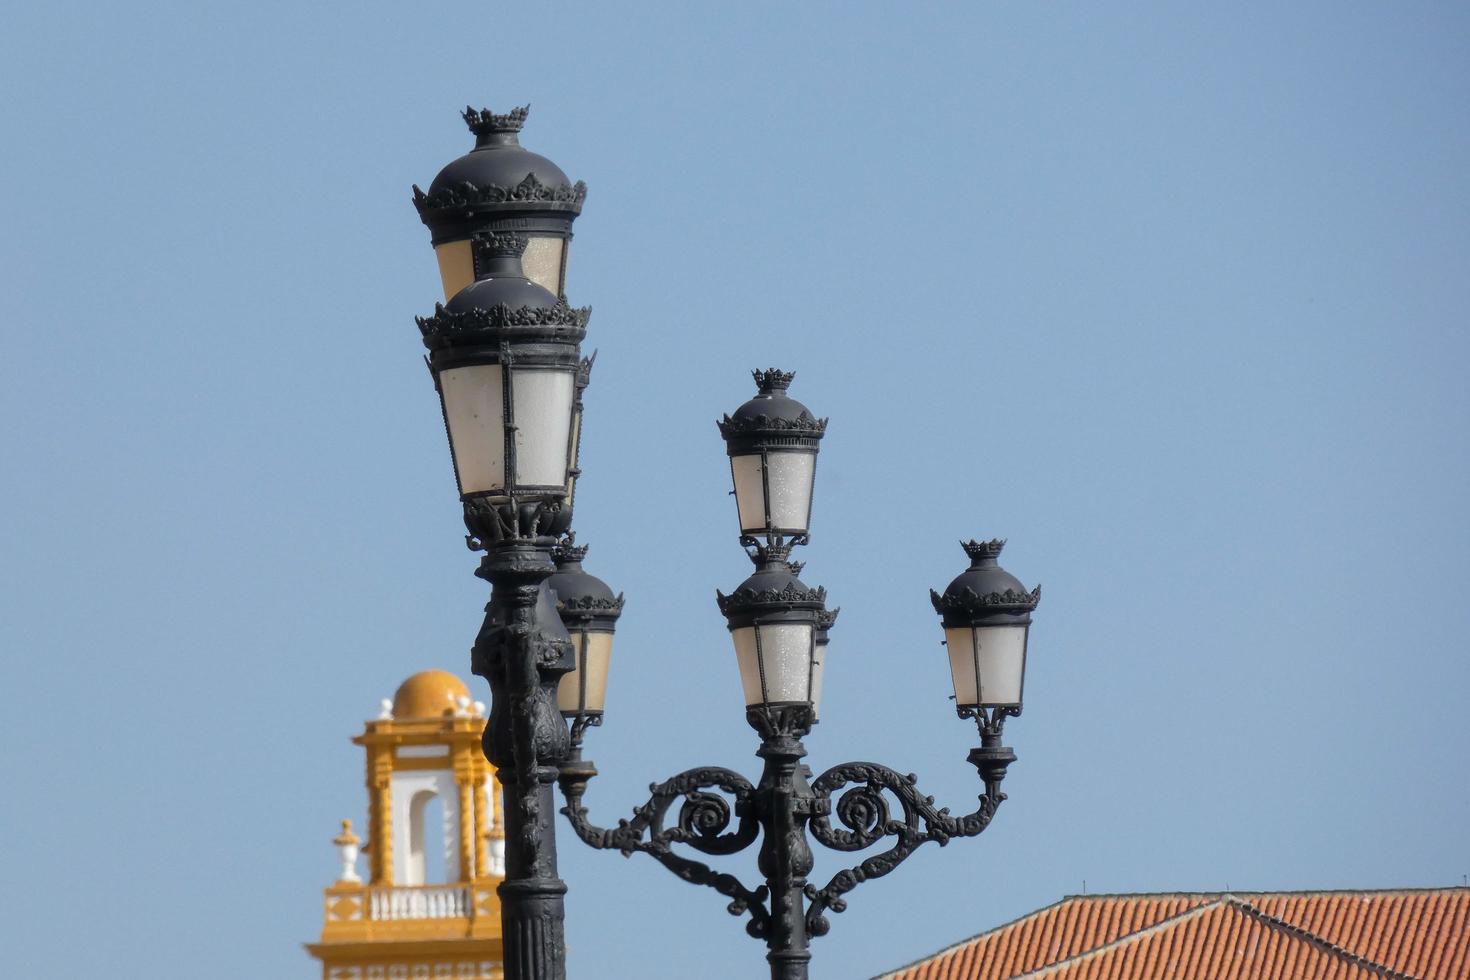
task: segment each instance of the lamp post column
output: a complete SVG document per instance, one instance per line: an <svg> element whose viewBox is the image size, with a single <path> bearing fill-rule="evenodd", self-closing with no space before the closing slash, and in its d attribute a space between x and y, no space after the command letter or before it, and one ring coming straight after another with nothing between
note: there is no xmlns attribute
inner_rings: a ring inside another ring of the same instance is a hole
<svg viewBox="0 0 1470 980"><path fill-rule="evenodd" d="M543 584L556 569L550 558L550 539L516 537L493 544L476 574L493 584L485 622L474 644L472 660L474 673L489 680L493 704L484 735L485 755L498 769L503 788L507 840L505 878L497 890L501 899L505 972L510 980L565 980L564 919L565 883L558 877L552 788L568 749L568 732L555 703L559 677L572 667L572 645Z"/></svg>
<svg viewBox="0 0 1470 980"><path fill-rule="evenodd" d="M800 760L807 754L800 737L811 727L810 708L794 706L779 709L757 708L749 710L750 722L764 737L757 755L766 761L762 776L751 801L765 830L757 864L767 881L771 905L767 956L772 980L807 980L810 957L804 893L814 860L806 835L806 824L819 804L808 782L806 769Z"/></svg>

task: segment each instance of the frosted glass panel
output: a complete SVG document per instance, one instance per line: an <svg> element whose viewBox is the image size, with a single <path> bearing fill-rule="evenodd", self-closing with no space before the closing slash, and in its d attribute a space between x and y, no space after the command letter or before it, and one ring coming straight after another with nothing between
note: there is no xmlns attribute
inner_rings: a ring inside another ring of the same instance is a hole
<svg viewBox="0 0 1470 980"><path fill-rule="evenodd" d="M770 506L772 527L801 531L807 531L816 455L808 453L782 453L768 454Z"/></svg>
<svg viewBox="0 0 1470 980"><path fill-rule="evenodd" d="M743 532L765 529L764 500L761 459L760 455L731 456L731 465L740 526Z"/></svg>
<svg viewBox="0 0 1470 980"><path fill-rule="evenodd" d="M775 702L799 702L809 700L809 691L812 627L808 624L783 623L735 630L737 653L740 659L747 705ZM761 669L756 669L756 651L752 649L754 637L741 637L747 633L752 634L759 630L759 664Z"/></svg>
<svg viewBox="0 0 1470 980"><path fill-rule="evenodd" d="M502 489L504 485L504 456L503 393L501 370L498 365L475 365L445 370L438 375L444 412L452 444L462 494Z"/></svg>
<svg viewBox="0 0 1470 980"><path fill-rule="evenodd" d="M1004 626L974 629L979 652L980 678L980 705L1018 705L1021 699L1023 662L1026 636L1026 626Z"/></svg>
<svg viewBox="0 0 1470 980"><path fill-rule="evenodd" d="M949 628L945 630L957 703L961 706L975 706L1016 705L1020 703L1026 634L1026 626L976 627Z"/></svg>
<svg viewBox="0 0 1470 980"><path fill-rule="evenodd" d="M575 648L577 668L563 676L558 687L558 709L563 712L571 713L583 710L598 712L604 710L606 687L610 664L613 634L600 632L572 633ZM586 706L579 706L581 675L586 672Z"/></svg>
<svg viewBox="0 0 1470 980"><path fill-rule="evenodd" d="M557 236L530 236L528 240L528 246L522 257L522 267L527 278L558 296L562 294L561 269L565 240Z"/></svg>
<svg viewBox="0 0 1470 980"><path fill-rule="evenodd" d="M811 699L813 706L813 718L820 718L820 706L825 662L828 644L820 643L815 646L811 671Z"/></svg>
<svg viewBox="0 0 1470 980"><path fill-rule="evenodd" d="M731 465L742 532L752 533L762 531L769 527L794 532L806 532L808 525L816 455L807 453L769 452L767 456L769 471L768 480L763 480L762 459L759 454L731 457ZM769 482L771 521L767 526L765 494Z"/></svg>
<svg viewBox="0 0 1470 980"><path fill-rule="evenodd" d="M758 626L762 662L765 675L766 699L771 702L804 701L810 700L810 668L813 627L808 624L785 623Z"/></svg>
<svg viewBox="0 0 1470 980"><path fill-rule="evenodd" d="M967 627L945 629L946 644L950 661L953 685L958 706L974 706L977 702L977 689L973 650L973 631Z"/></svg>
<svg viewBox="0 0 1470 980"><path fill-rule="evenodd" d="M568 442L573 402L574 378L571 371L513 369L513 396L516 431L516 483L520 485L566 487Z"/></svg>
<svg viewBox="0 0 1470 980"><path fill-rule="evenodd" d="M745 701L748 706L762 703L760 673L756 656L755 631L754 627L744 627L732 631L732 639L735 647Z"/></svg>
<svg viewBox="0 0 1470 980"><path fill-rule="evenodd" d="M469 239L443 244L435 247L446 302L462 289L474 280L474 273L472 249Z"/></svg>

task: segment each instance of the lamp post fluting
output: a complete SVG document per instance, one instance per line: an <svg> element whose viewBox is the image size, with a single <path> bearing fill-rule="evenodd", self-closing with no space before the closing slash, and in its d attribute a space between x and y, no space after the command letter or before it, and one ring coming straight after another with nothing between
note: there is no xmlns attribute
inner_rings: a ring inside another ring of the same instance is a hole
<svg viewBox="0 0 1470 980"><path fill-rule="evenodd" d="M756 783L724 767L696 767L656 784L632 818L608 829L591 823L583 800L597 767L581 755L587 733L604 719L615 629L625 601L582 566L587 552L571 531L586 390L593 360L581 354L591 309L570 307L565 297L568 243L587 188L518 143L526 108L502 114L468 108L464 114L476 147L441 170L426 192L414 187L414 203L431 234L446 298L418 322L440 406L471 550L484 553L476 573L492 590L471 654L472 670L492 688L484 751L498 771L505 819L505 878L499 887L507 980L565 980L564 883L558 876L553 785L559 783L566 801L561 810L580 840L598 849L646 853L687 882L711 887L765 946L773 980L805 980L812 938L824 935L856 886L889 873L921 845L981 834L1006 796L999 787L1016 754L1002 742L1005 719L1020 715L1031 615L1040 597L998 565L1002 540L963 543L972 564L931 600L941 617L958 714L976 721L982 743L968 754L983 784L975 810L957 817L917 789L915 777L872 762L846 762L813 776L803 742L818 721L836 609L828 609L826 589L804 583L792 549L809 544L817 457L828 424L789 394L795 374L773 368L755 371L756 394L718 422L729 461L740 544L755 568L732 592L715 594L730 635L748 723L756 731L763 769ZM684 853L729 856L758 843L756 887ZM810 879L815 866L811 841L845 854L886 846L819 883Z"/></svg>

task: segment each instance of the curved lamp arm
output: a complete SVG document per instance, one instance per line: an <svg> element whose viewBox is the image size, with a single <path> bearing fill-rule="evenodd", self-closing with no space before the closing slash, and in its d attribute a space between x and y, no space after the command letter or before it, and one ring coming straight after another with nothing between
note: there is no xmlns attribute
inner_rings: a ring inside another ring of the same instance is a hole
<svg viewBox="0 0 1470 980"><path fill-rule="evenodd" d="M1014 752L1000 743L1005 717L1019 715L1019 708L962 709L961 717L976 718L983 744L969 753L968 760L977 767L986 787L975 812L956 817L946 808L935 808L934 799L918 790L916 774L901 775L884 764L852 762L832 767L811 783L817 799L829 802L810 819L809 830L818 843L837 851L858 851L873 846L886 837L898 838L892 847L834 875L824 888L807 885L807 930L813 936L825 935L831 927L825 912L841 913L847 906L845 894L864 882L890 873L920 846L933 840L943 847L950 839L976 836L985 830L1006 795L999 788L1009 764L1015 760ZM884 792L888 792L899 802L900 812L895 816ZM825 812L831 809L845 829L834 827ZM848 786L834 806L829 803L833 794Z"/></svg>
<svg viewBox="0 0 1470 980"><path fill-rule="evenodd" d="M701 767L687 770L661 783L650 784L650 800L635 809L631 820L623 818L615 828L600 828L589 821L582 800L588 781L597 773L592 763L574 760L563 767L559 782L568 803L561 810L581 840L594 848L620 851L626 858L636 851L649 854L684 881L708 886L731 899L726 911L735 916L750 913L746 931L755 938L765 938L770 917L766 902L769 892L766 884L750 890L733 875L717 872L704 863L674 854L670 846L681 843L708 855L734 854L753 843L759 835L759 824L748 804L755 787L739 773L719 767ZM734 798L734 812L740 818L735 830L728 832L733 811L728 800L709 789L715 789ZM675 826L666 826L668 812L677 799L683 798Z"/></svg>

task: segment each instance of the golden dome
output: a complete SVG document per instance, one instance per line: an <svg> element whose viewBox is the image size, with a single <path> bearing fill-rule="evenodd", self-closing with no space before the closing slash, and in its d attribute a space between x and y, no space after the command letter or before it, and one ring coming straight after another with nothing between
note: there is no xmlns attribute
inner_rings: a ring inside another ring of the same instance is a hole
<svg viewBox="0 0 1470 980"><path fill-rule="evenodd" d="M392 712L395 720L425 719L439 718L454 712L456 701L462 697L470 697L466 685L456 676L443 670L429 670L415 674L403 682L397 690L393 699Z"/></svg>

